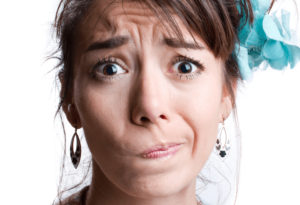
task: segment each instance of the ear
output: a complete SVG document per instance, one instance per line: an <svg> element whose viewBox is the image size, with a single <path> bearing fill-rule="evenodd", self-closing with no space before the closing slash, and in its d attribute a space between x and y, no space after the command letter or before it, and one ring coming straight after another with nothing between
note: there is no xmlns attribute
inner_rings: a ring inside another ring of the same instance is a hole
<svg viewBox="0 0 300 205"><path fill-rule="evenodd" d="M80 118L78 111L76 107L73 103L64 102L62 107L65 114L70 124L75 128L80 129L82 126ZM64 82L64 78L63 73L62 71L58 74L61 85L61 90L60 95L61 99L63 97L63 93L65 89L64 86L65 86Z"/></svg>
<svg viewBox="0 0 300 205"><path fill-rule="evenodd" d="M234 105L233 99L229 92L225 83L224 83L223 87L221 103L221 106L219 118L219 123L222 123L223 121L223 115L226 120L228 118L233 108L233 103ZM232 87L234 95L236 96L237 90L237 83L232 83Z"/></svg>
<svg viewBox="0 0 300 205"><path fill-rule="evenodd" d="M70 124L75 128L80 129L82 126L79 114L77 109L75 105L73 104L69 104L67 105L63 105L63 110Z"/></svg>

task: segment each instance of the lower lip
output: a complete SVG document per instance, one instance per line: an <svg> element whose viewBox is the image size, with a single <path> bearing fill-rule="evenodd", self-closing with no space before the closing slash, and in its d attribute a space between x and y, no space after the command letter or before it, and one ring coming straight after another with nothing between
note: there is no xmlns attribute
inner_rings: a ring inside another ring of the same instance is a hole
<svg viewBox="0 0 300 205"><path fill-rule="evenodd" d="M170 146L167 150L154 151L143 155L143 158L148 158L152 159L163 160L168 159L175 155L178 150L180 149L181 145Z"/></svg>

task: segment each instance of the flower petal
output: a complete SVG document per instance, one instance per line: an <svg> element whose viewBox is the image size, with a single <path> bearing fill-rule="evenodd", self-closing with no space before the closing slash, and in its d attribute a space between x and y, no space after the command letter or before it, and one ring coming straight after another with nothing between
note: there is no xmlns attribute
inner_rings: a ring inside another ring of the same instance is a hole
<svg viewBox="0 0 300 205"><path fill-rule="evenodd" d="M283 41L283 39L276 24L271 17L267 14L266 14L263 21L263 27L266 34L268 38L279 41Z"/></svg>
<svg viewBox="0 0 300 205"><path fill-rule="evenodd" d="M239 36L240 42L242 45L246 45L247 39L251 31L251 29L248 21L247 23L242 29L239 33Z"/></svg>
<svg viewBox="0 0 300 205"><path fill-rule="evenodd" d="M254 28L259 35L260 37L265 39L266 37L265 30L264 32L263 25L264 15L258 12L255 12L255 19L253 25L253 30Z"/></svg>
<svg viewBox="0 0 300 205"><path fill-rule="evenodd" d="M253 11L258 11L259 7L258 9L258 2L256 0L252 0L254 1L251 1L251 4Z"/></svg>
<svg viewBox="0 0 300 205"><path fill-rule="evenodd" d="M253 2L260 13L261 12L263 14L265 14L269 9L271 4L270 0L253 0L250 2Z"/></svg>
<svg viewBox="0 0 300 205"><path fill-rule="evenodd" d="M247 38L246 42L246 46L257 46L261 45L260 38L259 40L259 35L257 33L253 28Z"/></svg>
<svg viewBox="0 0 300 205"><path fill-rule="evenodd" d="M242 46L237 45L236 47L237 57L239 68L241 75L242 79L245 80L249 79L252 75L252 72L249 66L248 61L248 52L247 48L246 48Z"/></svg>
<svg viewBox="0 0 300 205"><path fill-rule="evenodd" d="M271 59L277 59L281 58L284 54L284 50L282 46L282 43L278 41L273 40L269 39L271 40L268 40L263 49L263 53L266 58Z"/></svg>
<svg viewBox="0 0 300 205"><path fill-rule="evenodd" d="M263 62L264 58L264 55L263 57L261 50L262 52L262 46L258 47L252 47L252 48L248 50L248 56L249 54L252 58L254 62L253 68L254 67L259 67L262 62ZM252 67L251 68L252 70Z"/></svg>
<svg viewBox="0 0 300 205"><path fill-rule="evenodd" d="M281 24L276 16L277 11L275 11L272 15L271 17L275 23L281 35L282 37L283 35L283 29Z"/></svg>
<svg viewBox="0 0 300 205"><path fill-rule="evenodd" d="M293 69L296 65L299 61L300 63L300 48L296 46L287 45L286 48L286 49L288 53L288 58L290 65L291 69Z"/></svg>
<svg viewBox="0 0 300 205"><path fill-rule="evenodd" d="M285 51L284 54L281 58L277 59L271 59L269 60L270 66L274 69L278 70L282 70L286 68L288 64L288 55Z"/></svg>
<svg viewBox="0 0 300 205"><path fill-rule="evenodd" d="M255 63L253 57L250 55L248 55L248 64L251 70L253 68Z"/></svg>
<svg viewBox="0 0 300 205"><path fill-rule="evenodd" d="M290 24L290 13L288 11L284 10L281 11L282 25L286 32L284 36L286 40L291 40Z"/></svg>

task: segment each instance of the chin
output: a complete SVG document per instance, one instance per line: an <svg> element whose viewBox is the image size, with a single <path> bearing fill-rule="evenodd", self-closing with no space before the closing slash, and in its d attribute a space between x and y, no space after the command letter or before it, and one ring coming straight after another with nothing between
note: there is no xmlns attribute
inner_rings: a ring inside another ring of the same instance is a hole
<svg viewBox="0 0 300 205"><path fill-rule="evenodd" d="M182 169L180 172L164 173L143 176L139 175L136 176L126 177L127 178L120 188L127 194L141 198L152 198L168 196L172 195L179 192L184 189L191 183L192 183L194 178L196 178L197 174L193 177L192 173L187 173L183 174Z"/></svg>

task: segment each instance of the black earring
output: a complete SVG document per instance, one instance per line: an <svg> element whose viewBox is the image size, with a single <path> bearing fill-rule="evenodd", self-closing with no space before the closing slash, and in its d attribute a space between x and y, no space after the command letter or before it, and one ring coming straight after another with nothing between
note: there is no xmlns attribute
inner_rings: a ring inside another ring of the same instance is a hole
<svg viewBox="0 0 300 205"><path fill-rule="evenodd" d="M81 158L81 145L80 140L77 133L77 127L75 124L75 132L72 138L70 148L70 155L72 163L75 169L77 169L78 166ZM76 136L76 140L77 144L75 154L73 150L74 139Z"/></svg>
<svg viewBox="0 0 300 205"><path fill-rule="evenodd" d="M230 150L230 140L227 135L227 132L225 126L225 118L226 117L222 116L223 117L223 121L221 131L219 131L219 137L218 137L216 142L216 146L215 146L222 161L224 160L226 155L228 155L228 154ZM223 130L225 134L225 140L223 147L222 144L222 134Z"/></svg>

